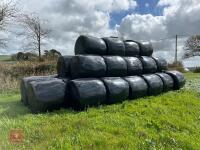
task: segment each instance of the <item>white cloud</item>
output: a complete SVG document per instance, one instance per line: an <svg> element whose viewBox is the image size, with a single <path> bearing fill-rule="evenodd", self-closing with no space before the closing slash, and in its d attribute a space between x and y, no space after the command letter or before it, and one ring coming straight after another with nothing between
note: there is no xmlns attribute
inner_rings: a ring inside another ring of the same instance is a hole
<svg viewBox="0 0 200 150"><path fill-rule="evenodd" d="M163 14L162 16L154 16L150 14L141 15L137 14L132 14L127 16L123 18L122 22L118 25L116 27L119 33L129 38L137 40L149 40L153 41L153 44L155 48L155 54L162 54L168 58L169 60L173 60L174 51L175 47L175 34L181 35L185 35L200 34L200 29L199 31L200 23L200 19L199 15L200 11L200 5L199 0L160 0L157 5L157 7L164 7ZM183 51L184 42L186 39L179 37L179 41L178 45L179 55L181 58ZM173 39L169 40L160 40L156 43L155 40L166 38L170 37Z"/></svg>
<svg viewBox="0 0 200 150"><path fill-rule="evenodd" d="M149 3L145 3L145 7L147 7L148 8L150 4Z"/></svg>
<svg viewBox="0 0 200 150"><path fill-rule="evenodd" d="M21 0L20 4L23 5L23 12L27 13L28 12L37 12L40 17L44 19L49 20L49 24L48 25L53 31L47 45L46 45L45 49L52 48L58 49L60 51L64 54L73 54L74 50L74 46L76 38L81 34L89 34L97 36L108 36L117 34L112 28L111 30L109 25L110 19L110 12L118 12L130 9L134 9L137 4L135 0L124 0L120 1L116 0L100 0L96 1L86 0L43 0L44 1L38 0ZM13 45L9 47L13 47ZM18 41L13 42L15 43ZM1 54L1 49L0 52Z"/></svg>
<svg viewBox="0 0 200 150"><path fill-rule="evenodd" d="M163 17L157 16L152 16L151 14L143 15L135 14L131 14L133 15L128 15L124 18L119 26L117 26L117 29L120 33L128 38L131 38L137 40L144 40L157 39L162 37L166 37L166 30L164 25L163 24L165 19Z"/></svg>

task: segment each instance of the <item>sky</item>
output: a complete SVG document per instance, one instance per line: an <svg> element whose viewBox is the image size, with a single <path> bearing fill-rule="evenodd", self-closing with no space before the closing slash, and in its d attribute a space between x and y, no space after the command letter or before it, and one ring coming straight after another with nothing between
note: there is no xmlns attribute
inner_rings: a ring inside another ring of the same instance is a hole
<svg viewBox="0 0 200 150"><path fill-rule="evenodd" d="M74 55L74 45L78 36L82 34L87 34L99 37L112 36L122 36L126 38L141 41L151 41L154 47L154 56L161 56L165 58L170 62L174 61L175 39L175 35L182 35L178 37L178 58L181 59L184 51L184 43L188 37L194 34L200 34L200 5L199 0L100 0L96 1L90 0L30 0L20 0L19 4L21 12L26 13L30 13L34 12L38 14L41 19L49 20L46 27L50 28L52 32L49 39L45 41L46 45L42 49L51 49L53 48L59 50L64 55ZM10 39L7 49L0 49L0 54L11 54L21 50L21 48L23 43L21 38L15 36L13 31L0 35ZM200 65L199 57L187 60L184 63L188 66L196 66ZM15 27L10 27L14 31L20 30Z"/></svg>

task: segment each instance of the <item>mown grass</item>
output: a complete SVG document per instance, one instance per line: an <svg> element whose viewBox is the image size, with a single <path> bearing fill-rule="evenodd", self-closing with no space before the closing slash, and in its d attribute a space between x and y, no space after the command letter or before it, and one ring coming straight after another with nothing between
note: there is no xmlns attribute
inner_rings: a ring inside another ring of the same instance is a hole
<svg viewBox="0 0 200 150"><path fill-rule="evenodd" d="M126 101L121 104L118 104L106 106L101 106L97 108L90 108L86 111L78 112L71 110L64 109L50 113L35 115L31 114L29 110L21 104L19 93L11 94L0 94L0 149L64 149L62 150L69 149L200 149L200 91L196 88L190 85L190 81L195 81L196 87L200 85L199 74L187 73L185 75L188 81L186 86L183 90L169 92L158 96L147 97L131 101ZM21 143L14 144L9 141L9 132L13 129L21 129L24 133L24 141Z"/></svg>

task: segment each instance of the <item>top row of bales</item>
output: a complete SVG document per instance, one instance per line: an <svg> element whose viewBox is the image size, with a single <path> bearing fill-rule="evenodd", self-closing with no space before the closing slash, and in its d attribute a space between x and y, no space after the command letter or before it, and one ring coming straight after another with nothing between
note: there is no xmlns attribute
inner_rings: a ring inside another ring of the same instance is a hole
<svg viewBox="0 0 200 150"><path fill-rule="evenodd" d="M80 55L84 54L93 55L109 55L128 56L151 56L153 52L153 47L151 43L149 42L139 42L132 40L121 40L120 38L116 37L111 37L99 38L91 36L81 35L77 40L75 46L75 55Z"/></svg>

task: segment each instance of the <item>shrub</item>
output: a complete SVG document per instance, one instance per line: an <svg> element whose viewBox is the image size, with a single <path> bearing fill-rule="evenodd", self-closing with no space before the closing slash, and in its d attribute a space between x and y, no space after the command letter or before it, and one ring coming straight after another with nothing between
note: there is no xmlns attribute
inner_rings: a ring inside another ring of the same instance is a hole
<svg viewBox="0 0 200 150"><path fill-rule="evenodd" d="M193 72L196 73L200 73L200 67L196 67Z"/></svg>
<svg viewBox="0 0 200 150"><path fill-rule="evenodd" d="M177 61L179 62L174 62L170 64L168 64L169 71L170 70L176 70L181 72L184 73L185 71L184 67L181 61Z"/></svg>
<svg viewBox="0 0 200 150"><path fill-rule="evenodd" d="M27 76L38 75L44 75L55 74L56 72L56 61L50 61L46 60L42 62L32 61L21 61L16 63L10 64L0 64L0 68L2 72L5 76L10 76L14 78L19 78Z"/></svg>

